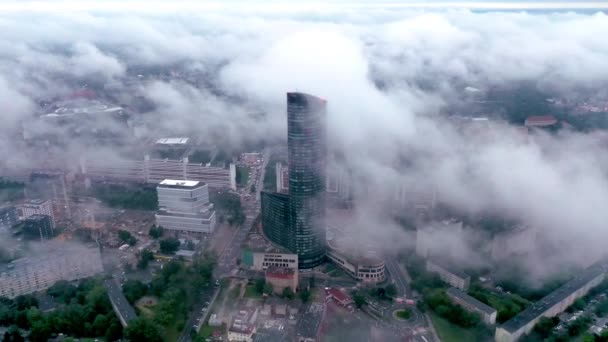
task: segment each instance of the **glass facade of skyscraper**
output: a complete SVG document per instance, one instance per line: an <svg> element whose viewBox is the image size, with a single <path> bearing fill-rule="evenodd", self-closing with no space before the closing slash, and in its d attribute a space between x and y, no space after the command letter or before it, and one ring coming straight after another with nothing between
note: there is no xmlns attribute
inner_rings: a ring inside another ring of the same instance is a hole
<svg viewBox="0 0 608 342"><path fill-rule="evenodd" d="M326 246L325 221L326 203L324 190L326 175L326 157L327 153L326 138L326 101L320 98L302 93L287 93L288 130L289 206L289 222L290 230L295 234L295 248L298 255L300 268L312 268L322 263L325 258Z"/></svg>

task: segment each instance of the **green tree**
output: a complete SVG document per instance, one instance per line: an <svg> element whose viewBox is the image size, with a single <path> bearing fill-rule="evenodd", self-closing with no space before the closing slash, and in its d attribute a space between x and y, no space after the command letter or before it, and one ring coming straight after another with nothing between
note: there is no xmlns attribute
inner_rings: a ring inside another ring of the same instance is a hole
<svg viewBox="0 0 608 342"><path fill-rule="evenodd" d="M123 284L122 289L125 296L128 301L132 304L144 296L145 296L148 290L148 286L144 284L138 280L128 280Z"/></svg>
<svg viewBox="0 0 608 342"><path fill-rule="evenodd" d="M397 293L397 289L395 285L396 284L389 284L386 288L386 294L387 296L392 298L396 297Z"/></svg>
<svg viewBox="0 0 608 342"><path fill-rule="evenodd" d="M311 295L311 291L307 288L303 289L302 288L299 292L299 296L303 303L307 303L310 299Z"/></svg>
<svg viewBox="0 0 608 342"><path fill-rule="evenodd" d="M52 331L50 326L46 320L42 320L32 324L30 331L29 337L30 341L36 342L41 341L39 342L44 342L48 341L51 336Z"/></svg>
<svg viewBox="0 0 608 342"><path fill-rule="evenodd" d="M5 333L2 340L4 342L24 342L25 340L21 333L19 329L16 325L11 325Z"/></svg>
<svg viewBox="0 0 608 342"><path fill-rule="evenodd" d="M365 303L366 305L366 300L364 296L360 293L358 292L353 295L353 299L354 303L357 308L361 308Z"/></svg>
<svg viewBox="0 0 608 342"><path fill-rule="evenodd" d="M588 329L591 324L592 320L590 317L586 316L581 316L568 326L568 335L572 337L575 337L581 334Z"/></svg>
<svg viewBox="0 0 608 342"><path fill-rule="evenodd" d="M27 309L31 307L38 307L38 301L34 296L30 295L22 295L15 298L14 302L16 306L17 310L22 310Z"/></svg>
<svg viewBox="0 0 608 342"><path fill-rule="evenodd" d="M164 228L160 226L153 225L150 229L149 231L149 235L153 238L156 239L161 238L164 232Z"/></svg>
<svg viewBox="0 0 608 342"><path fill-rule="evenodd" d="M122 327L119 322L115 319L108 325L108 326L104 335L106 341L115 341L121 338L122 336Z"/></svg>
<svg viewBox="0 0 608 342"><path fill-rule="evenodd" d="M273 287L271 283L267 282L264 284L263 293L267 295L271 295L273 292Z"/></svg>
<svg viewBox="0 0 608 342"><path fill-rule="evenodd" d="M137 265L138 269L146 269L149 263L149 262L154 260L154 254L150 251L146 249L144 249L139 255L139 259Z"/></svg>
<svg viewBox="0 0 608 342"><path fill-rule="evenodd" d="M153 323L146 319L140 317L130 322L130 323L124 332L125 337L130 341L135 342L162 342L162 338L160 332Z"/></svg>
<svg viewBox="0 0 608 342"><path fill-rule="evenodd" d="M543 339L545 339L551 335L553 329L559 322L559 318L557 317L542 317L534 327L534 332L535 332Z"/></svg>
<svg viewBox="0 0 608 342"><path fill-rule="evenodd" d="M118 238L123 242L128 242L131 237L132 239L132 237L131 233L125 230L119 230L118 233Z"/></svg>
<svg viewBox="0 0 608 342"><path fill-rule="evenodd" d="M295 298L295 295L291 287L285 287L282 292L282 296L287 299L291 300Z"/></svg>
<svg viewBox="0 0 608 342"><path fill-rule="evenodd" d="M161 253L168 254L174 254L178 249L180 245L180 241L178 239L174 238L167 238L160 241L160 249Z"/></svg>
<svg viewBox="0 0 608 342"><path fill-rule="evenodd" d="M105 335L107 327L108 327L109 319L104 315L100 315L102 314L96 316L91 327L92 327L92 331L95 337L96 336L101 336Z"/></svg>
<svg viewBox="0 0 608 342"><path fill-rule="evenodd" d="M255 283L255 287L256 291L258 294L262 294L264 293L264 289L265 283L266 283L264 279L256 279Z"/></svg>
<svg viewBox="0 0 608 342"><path fill-rule="evenodd" d="M47 294L51 296L64 303L68 303L76 294L77 288L69 282L64 280L60 280L54 284L47 290Z"/></svg>

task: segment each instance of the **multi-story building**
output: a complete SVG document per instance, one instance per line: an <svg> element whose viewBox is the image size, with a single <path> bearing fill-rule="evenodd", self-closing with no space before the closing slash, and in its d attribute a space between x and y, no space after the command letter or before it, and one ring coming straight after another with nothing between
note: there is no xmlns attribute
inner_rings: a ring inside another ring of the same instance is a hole
<svg viewBox="0 0 608 342"><path fill-rule="evenodd" d="M289 189L289 175L287 167L283 166L281 162L277 162L275 165L276 185L276 191L278 192L287 193Z"/></svg>
<svg viewBox="0 0 608 342"><path fill-rule="evenodd" d="M295 253L296 250L294 232L291 225L289 223L289 195L282 193L273 193L263 191L261 194L261 219L264 235L273 242Z"/></svg>
<svg viewBox="0 0 608 342"><path fill-rule="evenodd" d="M270 267L282 267L297 270L298 268L298 258L297 254L265 252L253 252L249 250L243 250L242 264L247 267L251 268L253 270L260 271L268 269Z"/></svg>
<svg viewBox="0 0 608 342"><path fill-rule="evenodd" d="M96 247L91 248L83 246L68 244L53 241L38 247L36 251L37 255L15 260L8 264L0 266L0 297L6 297L11 298L47 289L59 280L71 281L93 276L103 271L100 252Z"/></svg>
<svg viewBox="0 0 608 342"><path fill-rule="evenodd" d="M24 235L25 235L29 238L38 238L42 241L49 240L53 238L55 234L53 226L52 227L51 217L47 215L36 214L30 216L24 220L22 230Z"/></svg>
<svg viewBox="0 0 608 342"><path fill-rule="evenodd" d="M559 288L528 307L517 315L497 328L495 334L495 340L498 342L512 342L517 340L531 331L539 320L543 317L553 317L558 315L564 311L578 299L584 296L594 287L602 283L608 271L608 262L602 261L586 269L580 274Z"/></svg>
<svg viewBox="0 0 608 342"><path fill-rule="evenodd" d="M470 276L452 267L447 266L443 263L437 260L428 259L426 263L426 270L429 272L433 272L438 274L441 280L451 285L452 286L465 291L468 289L470 282Z"/></svg>
<svg viewBox="0 0 608 342"><path fill-rule="evenodd" d="M54 229L55 223L55 218L52 204L50 200L37 199L33 199L26 202L21 206L23 218L26 219L33 215L46 215L51 217L52 226Z"/></svg>
<svg viewBox="0 0 608 342"><path fill-rule="evenodd" d="M340 243L335 238L327 241L327 257L350 276L364 283L377 283L382 282L386 279L385 268L385 262L374 252L368 246L357 251L351 251L341 247Z"/></svg>
<svg viewBox="0 0 608 342"><path fill-rule="evenodd" d="M0 232L5 232L17 224L17 212L15 206L5 206L0 208Z"/></svg>
<svg viewBox="0 0 608 342"><path fill-rule="evenodd" d="M209 233L213 232L216 222L215 211L213 211L213 206L209 201L208 185L197 181L190 181L172 180L166 179L159 183L157 187L159 209L156 215L156 224L170 230L204 233Z"/></svg>
<svg viewBox="0 0 608 342"><path fill-rule="evenodd" d="M266 194L262 204L262 223L267 237L274 242L298 254L299 268L305 269L317 266L325 260L326 246L325 220L326 212L325 189L327 148L325 123L326 101L320 98L307 94L294 92L287 94L288 150L289 197L272 194ZM287 221L283 221L286 215Z"/></svg>
<svg viewBox="0 0 608 342"><path fill-rule="evenodd" d="M469 311L474 312L479 314L484 322L491 325L496 323L497 310L491 307L471 296L459 289L455 287L450 287L446 292L449 297L456 303L460 305Z"/></svg>
<svg viewBox="0 0 608 342"><path fill-rule="evenodd" d="M252 342L253 335L256 331L256 321L258 314L257 309L241 309L235 314L233 318L230 326L228 330L228 341L235 341Z"/></svg>
<svg viewBox="0 0 608 342"><path fill-rule="evenodd" d="M294 92L287 94L288 140L289 196L289 224L294 232L296 252L299 256L299 268L311 268L317 266L325 260L326 245L325 218L326 214L325 191L326 165L327 146L326 141L326 100L307 94Z"/></svg>
<svg viewBox="0 0 608 342"><path fill-rule="evenodd" d="M297 269L282 267L273 266L266 269L265 274L265 278L266 282L272 284L273 288L273 292L280 294L288 287L295 293L297 291L298 283L298 273Z"/></svg>
<svg viewBox="0 0 608 342"><path fill-rule="evenodd" d="M142 160L116 160L112 161L102 160L92 160L81 157L80 164L80 173L87 179L93 181L110 181L144 183L154 183L156 184L165 179L185 179L203 182L213 188L230 188L236 191L236 169L234 164L230 164L230 168L226 169L219 167L208 167L199 163L195 163L189 162L187 157L180 160L154 159L146 154Z"/></svg>

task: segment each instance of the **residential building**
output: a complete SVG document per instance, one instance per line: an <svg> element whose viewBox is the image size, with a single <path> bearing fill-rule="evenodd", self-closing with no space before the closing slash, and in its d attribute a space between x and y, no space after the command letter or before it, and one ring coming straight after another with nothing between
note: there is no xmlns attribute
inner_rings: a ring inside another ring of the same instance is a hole
<svg viewBox="0 0 608 342"><path fill-rule="evenodd" d="M297 269L282 267L273 266L268 268L265 272L265 278L266 282L272 284L273 288L273 292L280 294L284 291L284 289L289 287L294 293L297 291L298 283L298 273Z"/></svg>
<svg viewBox="0 0 608 342"><path fill-rule="evenodd" d="M33 215L46 215L51 217L51 222L53 229L55 226L55 217L51 200L35 199L25 202L21 207L22 211L22 215L24 219L26 219Z"/></svg>
<svg viewBox="0 0 608 342"><path fill-rule="evenodd" d="M433 272L438 274L441 280L451 285L452 286L465 291L467 290L470 284L470 276L458 270L453 266L448 266L443 262L436 260L428 259L426 263L426 270L429 272Z"/></svg>
<svg viewBox="0 0 608 342"><path fill-rule="evenodd" d="M258 309L241 309L234 315L230 326L228 330L228 341L238 341L251 342L254 334L256 331L256 321L258 313Z"/></svg>
<svg viewBox="0 0 608 342"><path fill-rule="evenodd" d="M17 224L17 212L15 206L5 206L0 208L0 232L7 232L11 228Z"/></svg>
<svg viewBox="0 0 608 342"><path fill-rule="evenodd" d="M36 214L30 216L24 220L22 230L23 234L28 238L40 239L42 241L49 240L53 238L55 234L51 220L51 217L47 215Z"/></svg>
<svg viewBox="0 0 608 342"><path fill-rule="evenodd" d="M320 333L322 324L325 317L326 307L325 303L314 302L308 306L298 321L296 327L296 342L316 342L320 341Z"/></svg>
<svg viewBox="0 0 608 342"><path fill-rule="evenodd" d="M51 241L36 248L36 255L15 260L8 264L0 266L0 297L6 297L11 298L47 289L59 280L71 281L93 276L103 271L100 252L97 247L88 247L55 241Z"/></svg>
<svg viewBox="0 0 608 342"><path fill-rule="evenodd" d="M455 287L450 287L446 292L449 297L456 303L463 307L467 310L473 312L478 313L484 322L491 325L495 324L497 314L497 310L489 306Z"/></svg>
<svg viewBox="0 0 608 342"><path fill-rule="evenodd" d="M202 233L211 233L215 228L216 220L215 211L213 211L213 206L209 201L208 185L197 181L190 181L172 180L166 179L159 183L157 187L159 209L156 215L156 224L170 230L184 231Z"/></svg>
<svg viewBox="0 0 608 342"><path fill-rule="evenodd" d="M528 307L517 315L497 328L495 334L495 340L498 342L512 342L517 340L531 331L539 320L543 317L553 317L558 315L564 311L578 299L584 296L594 287L600 284L605 278L608 268L608 262L601 261L586 269L580 274L559 288Z"/></svg>
<svg viewBox="0 0 608 342"><path fill-rule="evenodd" d="M297 270L298 268L298 258L297 254L266 252L253 252L249 250L244 250L242 257L242 265L246 266L253 270L260 271L268 269L270 267L282 267Z"/></svg>

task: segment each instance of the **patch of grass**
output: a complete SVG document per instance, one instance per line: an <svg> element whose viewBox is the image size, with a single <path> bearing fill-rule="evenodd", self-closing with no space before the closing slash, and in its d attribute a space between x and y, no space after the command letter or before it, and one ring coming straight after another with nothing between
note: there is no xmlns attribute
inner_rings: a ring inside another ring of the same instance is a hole
<svg viewBox="0 0 608 342"><path fill-rule="evenodd" d="M201 328L199 332L199 336L203 338L211 337L215 329L215 328L208 325L209 324L204 324Z"/></svg>
<svg viewBox="0 0 608 342"><path fill-rule="evenodd" d="M444 319L436 315L437 314L430 313L431 320L440 339L445 342L476 341L476 335L474 331L470 329L465 329L459 326L455 325Z"/></svg>
<svg viewBox="0 0 608 342"><path fill-rule="evenodd" d="M410 319L412 314L411 315L411 311L408 309L404 309L396 312L396 316L401 319L406 320Z"/></svg>
<svg viewBox="0 0 608 342"><path fill-rule="evenodd" d="M244 297L247 298L253 298L257 299L258 298L262 298L262 294L258 293L254 285L247 285L245 290Z"/></svg>

